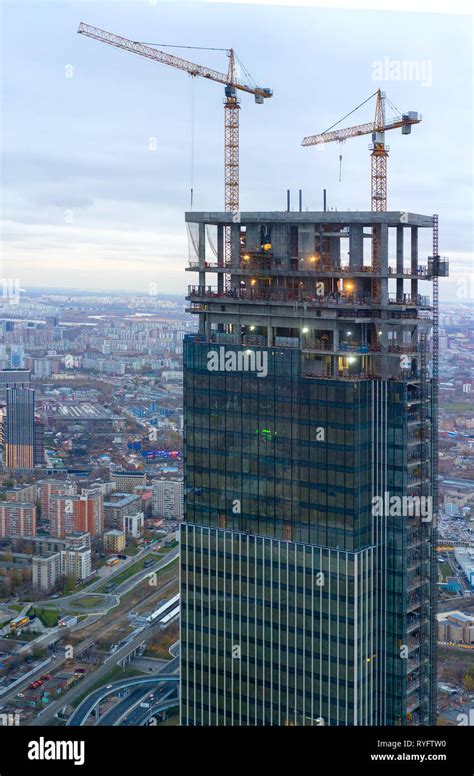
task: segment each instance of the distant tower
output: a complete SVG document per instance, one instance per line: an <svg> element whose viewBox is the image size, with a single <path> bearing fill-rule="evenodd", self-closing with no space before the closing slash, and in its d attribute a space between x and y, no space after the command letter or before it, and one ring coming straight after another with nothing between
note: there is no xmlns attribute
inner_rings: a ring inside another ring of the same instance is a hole
<svg viewBox="0 0 474 776"><path fill-rule="evenodd" d="M5 462L7 468L22 468L29 469L34 467L34 388L14 386L6 388L6 414L5 437Z"/></svg>
<svg viewBox="0 0 474 776"><path fill-rule="evenodd" d="M13 369L24 369L24 347L21 345L10 345L10 367Z"/></svg>

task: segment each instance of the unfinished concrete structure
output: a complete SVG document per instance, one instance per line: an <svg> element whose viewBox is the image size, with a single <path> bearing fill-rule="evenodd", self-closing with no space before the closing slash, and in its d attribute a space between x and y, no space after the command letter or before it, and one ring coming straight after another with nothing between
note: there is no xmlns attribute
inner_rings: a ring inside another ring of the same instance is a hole
<svg viewBox="0 0 474 776"><path fill-rule="evenodd" d="M232 213L187 213L196 254L188 270L198 273L198 284L189 286L190 311L199 315L199 334L185 338L185 522L181 533L182 659L182 724L282 724L385 725L432 724L435 718L435 587L434 538L437 497L436 486L437 278L447 274L448 264L437 255L437 217L397 212L242 212L237 222ZM419 261L419 230L433 230L433 255ZM225 230L231 234L231 261L224 266ZM433 302L421 292L422 281L434 282ZM205 230L215 230L215 249L207 238Z"/></svg>

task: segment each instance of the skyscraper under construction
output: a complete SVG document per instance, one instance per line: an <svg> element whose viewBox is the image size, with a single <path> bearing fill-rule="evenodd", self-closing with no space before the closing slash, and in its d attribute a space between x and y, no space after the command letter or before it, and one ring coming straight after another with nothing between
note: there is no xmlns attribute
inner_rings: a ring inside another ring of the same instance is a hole
<svg viewBox="0 0 474 776"><path fill-rule="evenodd" d="M190 725L422 725L434 723L436 690L434 613L436 593L434 551L437 502L437 278L448 273L448 263L437 254L437 217L395 212L242 212L237 223L232 213L188 213L186 219L195 233L196 258L188 269L198 273L198 284L189 287L190 311L199 315L199 333L184 338L185 437L185 520L181 530L181 724ZM419 241L423 232L434 240L424 262L419 260ZM433 287L433 299L420 293L430 283Z"/></svg>

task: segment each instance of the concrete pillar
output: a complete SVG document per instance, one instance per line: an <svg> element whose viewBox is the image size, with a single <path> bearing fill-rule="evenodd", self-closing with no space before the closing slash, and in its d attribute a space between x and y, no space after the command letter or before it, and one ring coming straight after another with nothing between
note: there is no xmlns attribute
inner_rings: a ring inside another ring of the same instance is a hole
<svg viewBox="0 0 474 776"><path fill-rule="evenodd" d="M363 264L363 225L355 224L350 224L349 243L349 265L351 269L359 269Z"/></svg>
<svg viewBox="0 0 474 776"><path fill-rule="evenodd" d="M401 224L396 227L396 273L403 273L404 241L404 228ZM396 285L396 294L398 299L403 298L403 278L397 278Z"/></svg>
<svg viewBox="0 0 474 776"><path fill-rule="evenodd" d="M231 264L233 269L238 271L240 260L240 224L236 223L231 225Z"/></svg>
<svg viewBox="0 0 474 776"><path fill-rule="evenodd" d="M416 275L418 267L418 227L411 227L411 272ZM418 279L411 279L411 292L412 298L418 294Z"/></svg>
<svg viewBox="0 0 474 776"><path fill-rule="evenodd" d="M379 228L380 228L380 265L382 274L388 273L388 224L382 223ZM388 304L388 278L386 277L381 279L381 303L384 305Z"/></svg>
<svg viewBox="0 0 474 776"><path fill-rule="evenodd" d="M217 262L219 267L224 266L224 227L221 225L217 225L217 251L218 257Z"/></svg>
<svg viewBox="0 0 474 776"><path fill-rule="evenodd" d="M283 223L284 224L273 224L271 230L271 236L272 250L274 258L280 259L284 266L289 255L289 229L287 224Z"/></svg>
<svg viewBox="0 0 474 776"><path fill-rule="evenodd" d="M260 230L260 224L247 224L246 229L246 249L250 252L255 251L259 251L261 247Z"/></svg>
<svg viewBox="0 0 474 776"><path fill-rule="evenodd" d="M206 237L205 230L206 225L203 223L199 223L198 228L198 254L199 266L200 270L204 270L205 264L205 241Z"/></svg>
<svg viewBox="0 0 474 776"><path fill-rule="evenodd" d="M336 237L328 237L329 247L330 265L340 267L340 238Z"/></svg>

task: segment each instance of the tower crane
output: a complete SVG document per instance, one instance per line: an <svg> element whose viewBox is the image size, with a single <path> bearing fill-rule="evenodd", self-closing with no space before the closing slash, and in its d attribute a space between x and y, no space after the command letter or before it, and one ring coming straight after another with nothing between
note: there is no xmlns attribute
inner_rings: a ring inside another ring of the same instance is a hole
<svg viewBox="0 0 474 776"><path fill-rule="evenodd" d="M221 83L225 88L224 112L225 134L224 148L225 168L225 210L235 212L239 210L239 115L240 105L237 95L237 90L254 95L256 104L263 104L264 100L272 96L272 89L253 86L238 79L236 74L235 55L234 49L227 50L229 61L227 74L197 64L157 49L152 46L125 38L81 22L77 32L102 42L147 58L182 70L193 76L198 76ZM231 246L230 229L226 228L225 233L224 262L227 267L230 263L230 252Z"/></svg>
<svg viewBox="0 0 474 776"><path fill-rule="evenodd" d="M375 96L376 100L375 116L373 122L336 130L332 127L320 134L305 137L302 142L302 146L311 146L334 141L342 142L349 138L368 134L372 134L372 144L368 147L371 152L371 210L377 212L383 212L387 210L387 164L389 148L385 144L385 132L392 129L401 128L403 134L410 134L412 125L420 123L423 118L416 112L412 111L398 116L387 122L385 116L385 93L378 89L374 94L337 122L334 127ZM380 227L376 224L372 230L372 265L374 270L380 270L381 248ZM376 278L374 285L374 294L377 299L380 294L380 284Z"/></svg>
<svg viewBox="0 0 474 776"><path fill-rule="evenodd" d="M305 137L302 142L302 146L311 146L334 141L342 142L349 138L368 134L372 134L372 145L368 147L372 151L371 158L371 211L381 212L387 210L387 162L389 149L385 144L385 132L392 129L401 128L403 134L410 134L412 125L420 123L423 118L416 112L412 111L398 116L387 122L385 118L385 93L379 89L362 103L359 107L376 95L376 107L374 121L372 122L342 129L334 130L330 129L320 134Z"/></svg>

